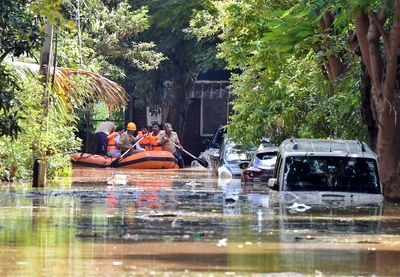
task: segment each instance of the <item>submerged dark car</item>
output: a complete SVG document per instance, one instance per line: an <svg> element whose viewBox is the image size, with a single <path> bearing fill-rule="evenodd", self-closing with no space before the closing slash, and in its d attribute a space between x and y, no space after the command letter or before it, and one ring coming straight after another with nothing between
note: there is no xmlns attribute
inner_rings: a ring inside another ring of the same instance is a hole
<svg viewBox="0 0 400 277"><path fill-rule="evenodd" d="M220 148L222 143L223 143L224 136L226 132L225 128L221 127L219 127L215 132L212 138L210 139L205 139L203 142L207 149L209 148L218 149Z"/></svg>
<svg viewBox="0 0 400 277"><path fill-rule="evenodd" d="M220 148L223 143L224 137L226 132L224 127L219 127L215 132L212 138L210 139L205 139L202 143L205 145L206 149L202 152L200 153L199 158L201 158L207 161L208 163L210 168L212 168L216 170L216 165L219 155ZM198 162L195 160L193 160L191 166L194 167L200 166Z"/></svg>
<svg viewBox="0 0 400 277"><path fill-rule="evenodd" d="M278 152L278 147L270 146L266 147L260 147L253 157L248 167L243 171L242 176L242 180L244 183L259 182L263 182L268 183L269 178L273 177L276 160Z"/></svg>

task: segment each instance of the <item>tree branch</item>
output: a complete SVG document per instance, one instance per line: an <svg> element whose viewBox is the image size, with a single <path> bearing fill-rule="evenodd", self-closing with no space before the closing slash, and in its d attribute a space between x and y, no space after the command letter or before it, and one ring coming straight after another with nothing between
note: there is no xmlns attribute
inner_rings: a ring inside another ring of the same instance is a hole
<svg viewBox="0 0 400 277"><path fill-rule="evenodd" d="M337 52L333 54L328 54L326 57L327 62L326 62L325 66L328 72L329 76L331 80L334 80L339 76L345 71L345 66L341 60L339 56L340 56L340 52ZM320 20L320 27L323 34L326 35L325 42L325 43L328 47L332 44L332 40L330 35L333 33L333 18L332 13L328 12L323 15L323 16Z"/></svg>
<svg viewBox="0 0 400 277"><path fill-rule="evenodd" d="M383 79L383 57L381 56L380 45L380 38L381 36L376 25L369 21L369 25L368 32L366 37L368 44L368 51L370 62L370 66L371 71L369 71L372 82L374 85L374 89L379 97L379 100L382 101L381 92L382 94L382 89L380 86L381 82Z"/></svg>
<svg viewBox="0 0 400 277"><path fill-rule="evenodd" d="M368 34L369 22L368 18L366 14L362 14L358 16L357 16L355 20L355 30L361 53L362 59L370 76L372 76L372 72L370 59L369 55L367 35Z"/></svg>
<svg viewBox="0 0 400 277"><path fill-rule="evenodd" d="M385 5L382 5L380 10L378 14L377 12L377 17L380 23L381 22L385 22L387 20L387 16L386 9L384 6Z"/></svg>
<svg viewBox="0 0 400 277"><path fill-rule="evenodd" d="M368 14L370 19L379 32L383 39L384 48L386 53L388 53L385 55L390 55L390 42L388 33L384 30L383 25L375 13L376 12L370 11Z"/></svg>

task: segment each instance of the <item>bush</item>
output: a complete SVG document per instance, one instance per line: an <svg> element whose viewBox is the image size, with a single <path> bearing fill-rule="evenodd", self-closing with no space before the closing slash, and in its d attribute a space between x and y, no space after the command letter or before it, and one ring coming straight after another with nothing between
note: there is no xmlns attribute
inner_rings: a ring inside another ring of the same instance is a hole
<svg viewBox="0 0 400 277"><path fill-rule="evenodd" d="M70 155L80 148L81 142L74 134L76 119L71 112L64 107L60 101L58 96L50 92L48 98L48 114L44 113L42 104L43 86L34 76L30 76L20 81L20 91L15 92L15 98L20 104L22 108L20 112L21 116L18 120L18 124L21 129L18 137L13 140L4 136L0 138L0 178L7 179L14 177L18 179L26 179L31 177L33 162L35 158L46 160L48 165L48 178L52 178L56 176L67 176L71 174L71 168Z"/></svg>

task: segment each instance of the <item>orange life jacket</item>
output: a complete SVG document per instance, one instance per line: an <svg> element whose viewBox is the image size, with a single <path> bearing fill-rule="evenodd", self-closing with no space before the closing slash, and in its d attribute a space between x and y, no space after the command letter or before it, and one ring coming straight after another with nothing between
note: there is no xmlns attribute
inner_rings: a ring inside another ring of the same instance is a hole
<svg viewBox="0 0 400 277"><path fill-rule="evenodd" d="M162 147L157 145L158 139L158 135L154 136L153 137L153 132L147 137L151 140L150 141L152 148L153 151L162 151ZM159 132L158 134L160 134Z"/></svg>
<svg viewBox="0 0 400 277"><path fill-rule="evenodd" d="M152 150L152 146L149 134L146 134L148 135L144 137L139 143L141 147L148 151ZM140 135L143 136L143 134Z"/></svg>
<svg viewBox="0 0 400 277"><path fill-rule="evenodd" d="M109 151L114 150L118 149L117 148L116 144L115 139L116 136L120 134L118 132L115 132L111 133L111 134L107 136L108 144L107 150Z"/></svg>

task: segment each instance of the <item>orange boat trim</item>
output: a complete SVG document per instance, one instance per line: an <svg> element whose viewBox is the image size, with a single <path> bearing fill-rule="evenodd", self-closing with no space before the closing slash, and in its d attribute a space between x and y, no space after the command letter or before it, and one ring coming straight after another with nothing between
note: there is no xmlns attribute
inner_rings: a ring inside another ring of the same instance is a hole
<svg viewBox="0 0 400 277"><path fill-rule="evenodd" d="M177 162L174 156L170 152L162 151L145 151L128 156L121 159L115 167L138 169L165 169L178 168ZM80 165L92 167L103 168L110 167L111 163L116 159L110 157L92 154L82 153L75 153L72 157L73 163Z"/></svg>

